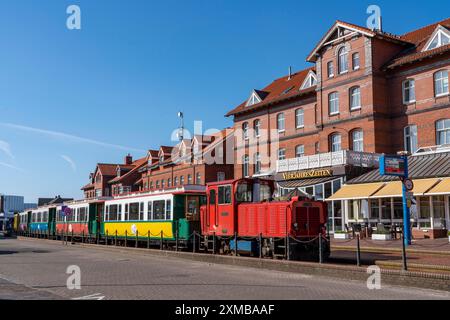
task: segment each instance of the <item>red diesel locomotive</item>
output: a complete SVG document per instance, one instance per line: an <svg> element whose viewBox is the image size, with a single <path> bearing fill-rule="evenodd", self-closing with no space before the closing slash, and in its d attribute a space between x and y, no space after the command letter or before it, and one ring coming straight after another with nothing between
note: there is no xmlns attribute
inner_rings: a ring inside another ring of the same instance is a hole
<svg viewBox="0 0 450 320"><path fill-rule="evenodd" d="M319 260L319 251L322 255L322 259L327 259L330 253L329 239L326 232L327 210L327 204L320 201L315 201L300 192L288 196L286 200L278 201L273 199L274 187L274 181L259 179L242 179L208 184L207 189L207 204L201 207L201 223L203 242L203 247L208 250L218 251L225 254L230 252L245 253L267 257L281 257L294 260L307 259Z"/></svg>

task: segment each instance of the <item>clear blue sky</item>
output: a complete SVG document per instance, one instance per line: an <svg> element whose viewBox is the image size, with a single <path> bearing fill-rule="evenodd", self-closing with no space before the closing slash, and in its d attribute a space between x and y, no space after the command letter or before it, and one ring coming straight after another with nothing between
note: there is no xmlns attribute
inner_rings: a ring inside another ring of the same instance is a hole
<svg viewBox="0 0 450 320"><path fill-rule="evenodd" d="M450 10L450 3L445 1L322 1L206 0L202 1L100 0L0 0L0 193L24 195L29 202L35 202L37 198L58 195L81 198L80 187L88 182L88 176L98 162L119 163L128 150L136 157L144 156L144 150L171 143L170 134L178 126L177 111L184 111L188 128L193 126L193 120L203 120L205 128L222 128L233 124L223 114L246 99L252 88L262 88L276 78L285 75L289 65L296 70L309 66L304 60L308 53L337 18L365 26L366 9L370 3L381 6L385 31L400 34L445 18ZM66 8L72 4L80 5L82 12L82 31L71 31L66 28Z"/></svg>

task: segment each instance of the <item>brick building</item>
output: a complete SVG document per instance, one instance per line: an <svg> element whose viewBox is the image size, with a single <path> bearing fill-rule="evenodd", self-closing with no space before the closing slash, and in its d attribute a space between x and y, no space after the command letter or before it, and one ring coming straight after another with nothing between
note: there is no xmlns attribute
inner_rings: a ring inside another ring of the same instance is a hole
<svg viewBox="0 0 450 320"><path fill-rule="evenodd" d="M112 164L98 163L94 172L90 174L89 178L90 182L82 188L86 199L109 197L138 190L134 183L139 179L138 170L148 162L148 155L144 158L133 161L132 156L128 154L124 159L123 164Z"/></svg>
<svg viewBox="0 0 450 320"><path fill-rule="evenodd" d="M161 146L157 152L153 151L146 166L140 169L141 177L137 183L140 191L154 191L180 187L184 185L204 185L210 182L233 179L234 175L234 168L232 163L233 147L233 130L226 129L216 134L208 136L196 136L192 139L183 139L180 143L173 147ZM226 161L227 154L232 157ZM232 151L227 153L227 149Z"/></svg>
<svg viewBox="0 0 450 320"><path fill-rule="evenodd" d="M307 61L313 64L310 68L281 77L261 90L253 90L249 98L226 115L233 117L236 134L235 157L235 177L252 176L267 176L276 178L281 189L301 188L320 199L327 198L340 189L343 183L376 167L379 153L394 153L405 150L413 153L420 147L450 144L450 104L448 78L450 67L450 18L442 21L402 35L396 35L340 21L336 21L307 57ZM342 213L342 203L337 201L330 204L330 224L333 230L343 229L347 222Z"/></svg>

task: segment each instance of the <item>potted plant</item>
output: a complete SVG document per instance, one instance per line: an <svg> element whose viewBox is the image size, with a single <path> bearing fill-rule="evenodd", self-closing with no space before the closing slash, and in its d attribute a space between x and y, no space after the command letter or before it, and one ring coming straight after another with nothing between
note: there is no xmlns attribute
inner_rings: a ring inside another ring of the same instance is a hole
<svg viewBox="0 0 450 320"><path fill-rule="evenodd" d="M345 231L335 231L334 234L334 239L343 240L348 240L349 238L349 233Z"/></svg>
<svg viewBox="0 0 450 320"><path fill-rule="evenodd" d="M392 240L392 236L390 231L386 230L377 230L372 233L372 240L379 241L385 241Z"/></svg>

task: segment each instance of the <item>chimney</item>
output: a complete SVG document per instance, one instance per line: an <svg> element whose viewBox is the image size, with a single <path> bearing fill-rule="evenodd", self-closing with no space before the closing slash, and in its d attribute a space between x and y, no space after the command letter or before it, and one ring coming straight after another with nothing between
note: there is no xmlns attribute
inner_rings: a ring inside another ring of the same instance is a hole
<svg viewBox="0 0 450 320"><path fill-rule="evenodd" d="M127 165L131 165L133 161L133 159L131 155L129 153L125 158L124 162L126 166Z"/></svg>
<svg viewBox="0 0 450 320"><path fill-rule="evenodd" d="M289 66L288 73L288 81L291 80L292 76L292 68L293 67Z"/></svg>

